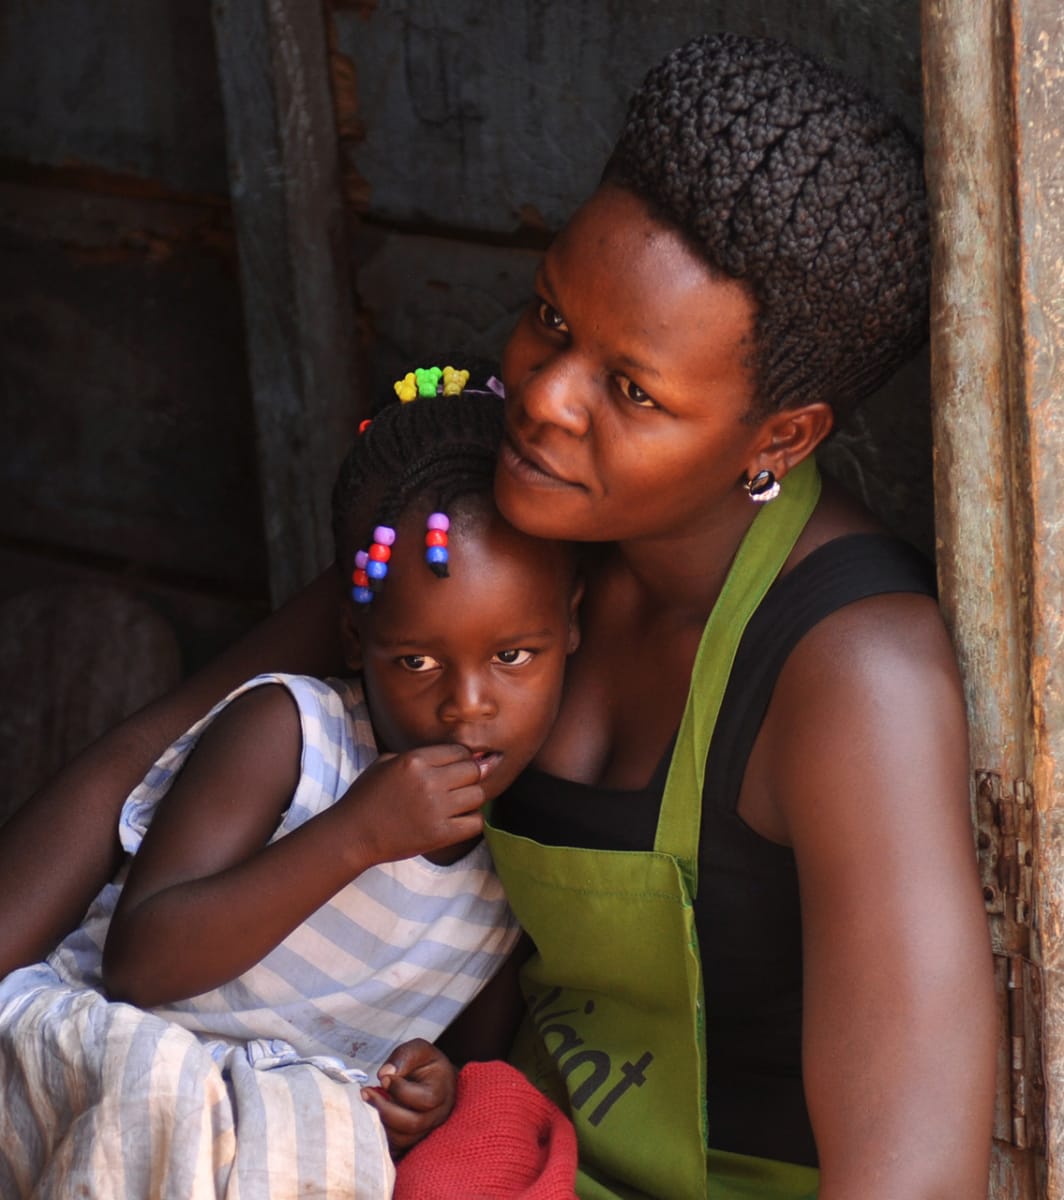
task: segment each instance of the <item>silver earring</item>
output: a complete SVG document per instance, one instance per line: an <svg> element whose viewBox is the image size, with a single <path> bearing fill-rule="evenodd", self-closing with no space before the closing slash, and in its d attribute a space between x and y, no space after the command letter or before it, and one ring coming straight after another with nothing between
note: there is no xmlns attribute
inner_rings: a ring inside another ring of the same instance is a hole
<svg viewBox="0 0 1064 1200"><path fill-rule="evenodd" d="M771 470L763 469L752 478L746 481L743 486L754 503L764 503L774 500L780 493L781 485Z"/></svg>

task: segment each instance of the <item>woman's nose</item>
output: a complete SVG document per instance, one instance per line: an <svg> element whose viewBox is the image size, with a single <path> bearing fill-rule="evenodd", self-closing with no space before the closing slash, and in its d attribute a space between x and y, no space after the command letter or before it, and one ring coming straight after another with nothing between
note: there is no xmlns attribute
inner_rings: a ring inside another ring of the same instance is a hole
<svg viewBox="0 0 1064 1200"><path fill-rule="evenodd" d="M527 372L518 384L516 399L521 410L534 422L554 425L580 437L587 432L589 425L589 413L588 404L591 393L591 381L574 355L561 353L548 358Z"/></svg>
<svg viewBox="0 0 1064 1200"><path fill-rule="evenodd" d="M497 704L488 681L479 673L466 673L453 679L439 709L441 721L451 724L473 723L493 718L497 711Z"/></svg>

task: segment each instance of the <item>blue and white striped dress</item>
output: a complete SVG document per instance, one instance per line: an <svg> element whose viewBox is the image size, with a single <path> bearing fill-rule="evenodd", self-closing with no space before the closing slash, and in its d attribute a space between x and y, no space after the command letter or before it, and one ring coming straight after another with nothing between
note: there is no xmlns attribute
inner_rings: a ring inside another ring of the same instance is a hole
<svg viewBox="0 0 1064 1200"><path fill-rule="evenodd" d="M123 876L102 890L80 926L44 963L14 973L0 984L0 1097L4 1134L0 1141L0 1195L158 1200L224 1197L228 1200L286 1200L297 1195L333 1198L389 1196L394 1172L379 1119L358 1093L398 1042L418 1036L434 1040L499 967L519 935L483 842L455 864L439 867L420 857L371 869L352 882L243 976L207 993L147 1011L106 1000L100 990L102 949ZM281 837L335 803L377 754L359 682L266 674L240 687L170 748L125 803L119 828L123 847L134 855L162 795L208 723L234 697L255 686L275 683L289 690L300 712L303 740L300 782L274 837Z"/></svg>

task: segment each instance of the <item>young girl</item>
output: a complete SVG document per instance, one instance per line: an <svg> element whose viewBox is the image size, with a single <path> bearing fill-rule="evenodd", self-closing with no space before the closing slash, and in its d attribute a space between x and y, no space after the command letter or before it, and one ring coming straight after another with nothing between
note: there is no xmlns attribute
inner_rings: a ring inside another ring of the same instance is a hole
<svg viewBox="0 0 1064 1200"><path fill-rule="evenodd" d="M260 675L232 693L165 753L123 807L119 835L132 860L96 899L83 923L45 963L16 973L0 985L0 1044L7 1132L0 1150L0 1194L125 1197L344 1195L388 1196L394 1173L388 1149L405 1149L447 1117L454 1099L454 1069L430 1043L492 978L519 936L481 838L481 809L523 770L549 731L559 704L565 661L577 645L575 558L563 543L525 538L497 516L490 492L501 427L500 401L488 393L430 396L385 409L362 434L342 467L334 495L334 529L343 582L340 621L350 679ZM421 379L422 392L436 392L438 370ZM361 1087L378 1073L381 1089ZM447 391L461 387L448 371Z"/></svg>

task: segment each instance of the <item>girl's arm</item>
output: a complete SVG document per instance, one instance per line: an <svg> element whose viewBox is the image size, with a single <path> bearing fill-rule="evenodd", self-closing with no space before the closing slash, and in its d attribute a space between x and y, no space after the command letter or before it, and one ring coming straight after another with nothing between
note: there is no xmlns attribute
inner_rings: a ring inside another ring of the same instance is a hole
<svg viewBox="0 0 1064 1200"><path fill-rule="evenodd" d="M769 785L798 865L801 892L805 991L803 1053L807 1099L821 1163L820 1200L882 1200L903 1195L915 1200L966 1200L986 1193L992 1123L996 1022L990 944L978 880L969 812L967 738L962 696L951 648L933 603L924 597L890 596L861 601L823 621L797 646L783 672L764 729Z"/></svg>
<svg viewBox="0 0 1064 1200"><path fill-rule="evenodd" d="M335 612L337 583L331 569L213 662L168 695L135 714L84 751L48 783L0 829L0 976L44 956L79 920L95 894L113 874L119 860L117 822L122 803L167 746L224 695L250 676L269 670L311 674L334 673L342 661Z"/></svg>
<svg viewBox="0 0 1064 1200"><path fill-rule="evenodd" d="M359 776L336 803L274 842L269 840L295 793L301 772L302 736L298 710L290 693L279 685L262 685L235 699L207 728L161 802L131 866L108 933L103 962L104 984L110 996L147 1007L198 994L232 980L266 956L297 926L370 866L436 850L477 835L482 825L479 767L465 747L445 744L381 757Z"/></svg>

